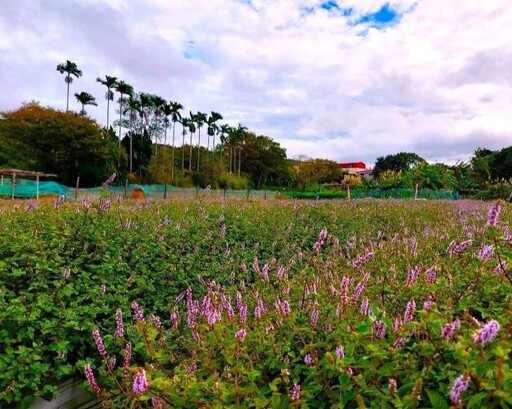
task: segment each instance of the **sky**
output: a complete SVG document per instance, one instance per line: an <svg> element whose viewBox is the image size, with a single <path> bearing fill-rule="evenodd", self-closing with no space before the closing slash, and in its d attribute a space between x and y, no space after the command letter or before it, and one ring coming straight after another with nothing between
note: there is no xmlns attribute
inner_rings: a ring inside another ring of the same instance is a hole
<svg viewBox="0 0 512 409"><path fill-rule="evenodd" d="M183 104L186 111L219 112L230 125L242 124L258 135L266 135L281 143L290 158L304 156L346 162L363 161L371 166L377 157L404 151L416 153L431 162L455 163L468 160L477 148L501 149L512 144L512 7L508 0L113 0L1 0L0 19L0 111L13 110L31 99L58 109L66 108L66 84L55 66L68 60L75 62L84 75L71 84L70 110L80 110L73 93L84 91L96 96L98 107L87 107L88 114L102 124L106 123L105 89L95 78L113 75L132 85L136 91L149 92Z"/></svg>

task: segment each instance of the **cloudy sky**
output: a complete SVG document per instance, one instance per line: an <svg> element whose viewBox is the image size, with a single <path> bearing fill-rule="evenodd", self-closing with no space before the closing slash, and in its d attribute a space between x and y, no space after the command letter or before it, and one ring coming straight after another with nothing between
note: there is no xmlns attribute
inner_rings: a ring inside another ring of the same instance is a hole
<svg viewBox="0 0 512 409"><path fill-rule="evenodd" d="M88 108L89 114L103 124L106 120L105 89L94 80L99 76L113 75L129 83L138 91L153 93L185 105L186 111L220 112L231 126L241 123L256 133L270 136L285 147L289 157L304 155L342 161L364 161L371 165L377 157L402 151L416 152L430 161L454 162L468 159L477 147L498 149L512 144L512 8L508 0L119 0L1 0L0 19L0 111L15 109L24 101L36 100L56 108L65 109L66 89L63 76L56 71L57 64L71 59L85 74L73 82L70 93L86 91L96 96L99 106ZM79 110L79 104L73 99L69 107Z"/></svg>

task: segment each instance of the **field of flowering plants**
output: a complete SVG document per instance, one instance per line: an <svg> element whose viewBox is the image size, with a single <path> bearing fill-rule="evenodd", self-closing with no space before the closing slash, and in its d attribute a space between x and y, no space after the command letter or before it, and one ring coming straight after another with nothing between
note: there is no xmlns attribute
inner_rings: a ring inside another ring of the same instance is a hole
<svg viewBox="0 0 512 409"><path fill-rule="evenodd" d="M29 407L35 396L51 397L61 381L78 375L106 407L119 408L365 408L450 408L512 408L512 209L509 204L462 201L244 201L221 202L203 199L195 202L54 202L2 202L0 206L0 407Z"/></svg>

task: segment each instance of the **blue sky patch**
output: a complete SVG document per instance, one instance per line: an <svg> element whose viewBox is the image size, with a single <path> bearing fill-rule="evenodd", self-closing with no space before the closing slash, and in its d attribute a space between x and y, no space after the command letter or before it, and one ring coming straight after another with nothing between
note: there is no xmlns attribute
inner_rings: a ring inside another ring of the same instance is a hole
<svg viewBox="0 0 512 409"><path fill-rule="evenodd" d="M320 7L328 11L332 10L333 9L337 10L340 8L335 0L329 0L322 3Z"/></svg>
<svg viewBox="0 0 512 409"><path fill-rule="evenodd" d="M364 15L357 20L352 24L356 25L361 24L366 24L372 27L378 28L387 27L395 24L399 22L402 15L398 13L390 7L389 3L384 4L377 12Z"/></svg>

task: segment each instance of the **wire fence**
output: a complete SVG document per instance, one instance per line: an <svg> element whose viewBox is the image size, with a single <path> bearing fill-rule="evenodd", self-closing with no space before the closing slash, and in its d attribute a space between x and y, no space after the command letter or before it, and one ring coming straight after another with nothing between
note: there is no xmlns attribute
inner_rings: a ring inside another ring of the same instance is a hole
<svg viewBox="0 0 512 409"><path fill-rule="evenodd" d="M347 190L324 190L316 192L306 192L298 190L254 190L250 189L238 190L227 189L223 190L178 187L170 185L157 185L127 184L123 186L110 186L106 189L102 187L88 188L72 188L53 181L44 181L38 182L28 179L16 179L14 183L11 179L2 179L0 183L0 197L9 198L55 198L63 195L69 199L81 200L85 198L108 197L112 199L120 197L126 199L169 199L176 198L192 200L207 196L211 198L232 198L264 200L269 199L285 199L289 198L318 200L323 199L345 199L349 198ZM416 192L412 189L403 188L399 189L373 189L353 188L350 192L350 199L365 199L369 198L390 199L446 199L455 200L459 199L459 192L442 189L438 190L426 189L420 189Z"/></svg>

